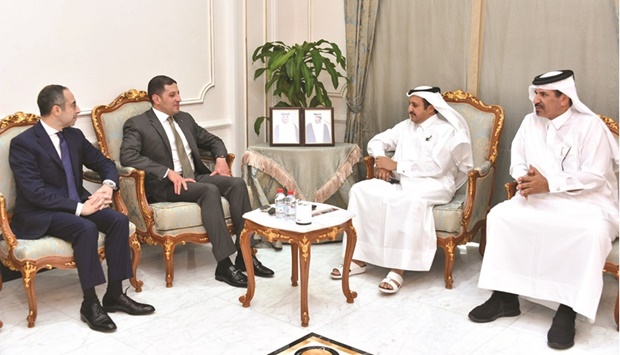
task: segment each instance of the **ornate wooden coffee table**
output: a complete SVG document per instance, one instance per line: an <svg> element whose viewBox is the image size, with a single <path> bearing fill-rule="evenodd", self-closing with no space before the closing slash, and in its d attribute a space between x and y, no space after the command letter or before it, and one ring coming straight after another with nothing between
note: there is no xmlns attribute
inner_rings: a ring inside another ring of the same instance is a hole
<svg viewBox="0 0 620 355"><path fill-rule="evenodd" d="M292 270L291 281L293 286L297 286L298 272L298 266L301 272L301 322L304 327L309 324L308 295L308 283L311 243L322 240L335 240L344 230L347 239L344 262L342 282L342 290L348 303L353 303L358 294L349 290L349 272L356 241L356 233L351 221L354 214L346 210L324 204L316 203L318 211L330 211L313 217L310 225L298 225L294 222L281 220L258 209L244 214L245 225L240 237L240 243L246 267L248 279L247 293L239 298L244 307L249 307L255 291L255 278L253 264L251 258L251 249L250 240L253 233L257 233L272 243L277 240L285 241L291 244L292 262ZM301 259L298 258L301 250Z"/></svg>

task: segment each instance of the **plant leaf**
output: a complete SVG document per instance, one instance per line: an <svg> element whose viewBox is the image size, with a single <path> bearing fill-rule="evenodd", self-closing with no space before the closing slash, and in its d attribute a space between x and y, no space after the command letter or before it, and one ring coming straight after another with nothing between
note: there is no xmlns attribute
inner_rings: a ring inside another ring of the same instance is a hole
<svg viewBox="0 0 620 355"><path fill-rule="evenodd" d="M254 76L254 80L255 80L263 74L267 68L260 68L256 70Z"/></svg>
<svg viewBox="0 0 620 355"><path fill-rule="evenodd" d="M332 81L332 85L336 88L338 87L338 78L340 74L335 70L335 66L333 63L329 62L330 63L325 63L327 72L329 73Z"/></svg>
<svg viewBox="0 0 620 355"><path fill-rule="evenodd" d="M314 69L314 74L317 78L320 74L323 66L324 58L323 58L318 50L314 50L310 52Z"/></svg>
<svg viewBox="0 0 620 355"><path fill-rule="evenodd" d="M273 56L269 62L269 68L270 70L274 70L280 67L285 64L288 59L296 53L295 47L294 49L293 47L290 51L286 52L278 52Z"/></svg>
<svg viewBox="0 0 620 355"><path fill-rule="evenodd" d="M268 117L264 116L263 116L256 118L256 119L254 123L254 132L257 134L255 135L260 135L260 131L262 124L265 119L268 119Z"/></svg>
<svg viewBox="0 0 620 355"><path fill-rule="evenodd" d="M305 86L304 85L305 93L304 91L305 96L310 96L312 91L312 87L313 81L312 76L310 70L305 63L302 62L301 67L301 72L304 78Z"/></svg>

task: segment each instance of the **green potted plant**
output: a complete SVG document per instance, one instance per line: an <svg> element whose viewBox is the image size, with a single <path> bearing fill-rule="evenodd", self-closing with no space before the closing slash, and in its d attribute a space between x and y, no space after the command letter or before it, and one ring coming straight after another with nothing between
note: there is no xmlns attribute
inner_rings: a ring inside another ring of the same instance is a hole
<svg viewBox="0 0 620 355"><path fill-rule="evenodd" d="M340 78L348 79L341 73L340 69L346 73L346 60L337 44L322 39L315 42L306 42L289 46L280 41L268 42L256 48L252 56L253 62L259 61L265 65L255 71L254 80L265 74L266 78L265 89L266 94L273 87L273 95L282 99L274 107L331 107L332 104L325 87L318 76L324 71L328 73L334 88L338 88ZM258 136L263 122L270 117L262 116L255 119L254 130Z"/></svg>

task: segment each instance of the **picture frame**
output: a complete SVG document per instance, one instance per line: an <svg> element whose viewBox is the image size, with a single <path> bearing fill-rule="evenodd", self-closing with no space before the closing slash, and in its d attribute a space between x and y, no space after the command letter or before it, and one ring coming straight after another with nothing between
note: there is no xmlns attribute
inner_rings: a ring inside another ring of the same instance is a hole
<svg viewBox="0 0 620 355"><path fill-rule="evenodd" d="M302 109L299 107L270 107L269 142L270 146L298 146L302 145L303 132L303 128L301 124L301 115Z"/></svg>
<svg viewBox="0 0 620 355"><path fill-rule="evenodd" d="M309 146L335 146L334 133L334 121L333 117L334 111L333 107L327 108L320 108L303 108L303 131L304 145Z"/></svg>

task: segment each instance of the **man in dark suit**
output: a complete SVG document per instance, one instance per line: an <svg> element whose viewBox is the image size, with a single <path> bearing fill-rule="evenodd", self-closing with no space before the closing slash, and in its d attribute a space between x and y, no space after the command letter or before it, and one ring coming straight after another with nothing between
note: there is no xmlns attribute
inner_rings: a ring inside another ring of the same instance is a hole
<svg viewBox="0 0 620 355"><path fill-rule="evenodd" d="M19 239L36 239L46 235L52 235L72 243L76 265L84 296L80 311L81 319L94 330L107 332L116 330L116 325L106 313L120 311L134 315L150 314L155 310L152 306L136 302L122 292L122 280L132 277L129 243L129 222L125 215L109 208L112 201L112 193L119 181L115 165L90 143L79 129L72 128L80 111L72 93L65 87L58 85L48 85L40 92L37 101L42 119L37 124L13 138L10 145L9 160L17 188L15 207L11 227ZM98 231L105 233L105 249L108 268L108 286L101 305L95 291L95 286L104 283L105 279L98 253ZM98 172L104 181L102 187L91 195L82 185L82 165Z"/></svg>
<svg viewBox="0 0 620 355"><path fill-rule="evenodd" d="M121 164L146 171L145 187L147 196L151 201L185 202L195 202L200 205L202 220L212 246L213 254L218 262L214 278L236 287L247 287L247 277L240 271L245 271L245 266L239 246L239 237L244 225L243 214L251 209L247 188L243 179L232 177L226 160L227 150L222 140L198 125L190 114L180 111L179 106L181 99L176 81L166 76L156 76L148 83L148 96L154 108L127 120L124 125L120 158ZM221 196L225 197L230 204L230 210L235 233L237 237L234 244L227 228L221 202ZM211 152L216 159L214 170L210 171L200 159L199 147ZM262 265L253 254L252 258L256 276L269 277L274 275L273 271ZM236 252L237 256L233 266L230 256Z"/></svg>

